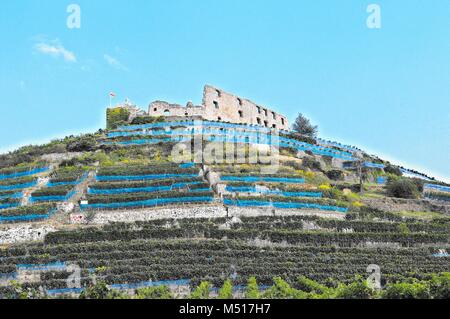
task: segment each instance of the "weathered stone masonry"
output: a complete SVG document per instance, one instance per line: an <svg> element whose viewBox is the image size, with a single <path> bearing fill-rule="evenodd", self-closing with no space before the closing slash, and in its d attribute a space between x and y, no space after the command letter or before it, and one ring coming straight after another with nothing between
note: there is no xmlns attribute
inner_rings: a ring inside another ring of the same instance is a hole
<svg viewBox="0 0 450 319"><path fill-rule="evenodd" d="M148 113L150 116L191 117L200 117L206 120L257 125L265 127L287 130L289 129L289 123L286 117L271 110L266 107L257 104L247 99L239 97L212 86L206 85L204 89L203 100L202 105L196 106L189 102L186 107L176 104L172 104L162 101L155 101L150 104Z"/></svg>

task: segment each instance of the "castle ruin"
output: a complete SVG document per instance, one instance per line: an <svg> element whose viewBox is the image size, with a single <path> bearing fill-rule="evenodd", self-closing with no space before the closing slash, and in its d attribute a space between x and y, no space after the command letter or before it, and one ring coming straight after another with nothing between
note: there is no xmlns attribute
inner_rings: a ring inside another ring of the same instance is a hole
<svg viewBox="0 0 450 319"><path fill-rule="evenodd" d="M257 125L269 128L284 130L289 130L289 123L286 117L247 99L239 97L212 86L206 85L204 89L202 105L196 106L190 102L184 107L177 104L172 104L162 101L157 101L153 102L149 105L148 116L182 117L199 118L204 120L226 122L241 124Z"/></svg>

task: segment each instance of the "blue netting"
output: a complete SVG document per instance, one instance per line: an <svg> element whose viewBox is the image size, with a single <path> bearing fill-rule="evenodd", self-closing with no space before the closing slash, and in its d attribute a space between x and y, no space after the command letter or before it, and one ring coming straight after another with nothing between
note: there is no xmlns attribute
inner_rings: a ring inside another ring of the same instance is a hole
<svg viewBox="0 0 450 319"><path fill-rule="evenodd" d="M47 290L47 294L51 296L69 294L80 294L85 290L82 288L62 288L64 289L59 289Z"/></svg>
<svg viewBox="0 0 450 319"><path fill-rule="evenodd" d="M190 280L186 279L182 280L176 280L158 281L154 281L156 282L150 281L133 284L114 284L109 286L109 288L117 290L133 290L137 289L150 287L169 286L187 286L190 284Z"/></svg>
<svg viewBox="0 0 450 319"><path fill-rule="evenodd" d="M260 201L248 200L250 201L240 200L224 199L224 204L229 206L248 207L269 207L283 209L318 209L322 210L344 212L344 213L348 212L348 208L343 208L343 207L323 205L310 203L303 203L281 202L274 202Z"/></svg>
<svg viewBox="0 0 450 319"><path fill-rule="evenodd" d="M52 209L48 214L40 215L30 215L18 216L14 216L6 217L0 216L0 223L7 222L12 222L29 221L40 220L49 218L57 212L57 209Z"/></svg>
<svg viewBox="0 0 450 319"><path fill-rule="evenodd" d="M8 174L9 175L0 175L0 180L2 180L16 178L34 175L36 174L45 172L49 170L48 166L44 168L39 168L24 172Z"/></svg>
<svg viewBox="0 0 450 319"><path fill-rule="evenodd" d="M187 168L193 168L197 165L194 163L183 163L185 164L180 164L179 167L182 168L186 169Z"/></svg>
<svg viewBox="0 0 450 319"><path fill-rule="evenodd" d="M17 272L13 272L15 273L4 274L0 274L0 279L3 280L7 281L10 280L16 280L17 278Z"/></svg>
<svg viewBox="0 0 450 319"><path fill-rule="evenodd" d="M34 203L39 202L60 202L67 201L73 196L77 193L76 192L75 190L64 196L37 196L39 197L31 196L30 198L30 202Z"/></svg>
<svg viewBox="0 0 450 319"><path fill-rule="evenodd" d="M96 180L100 182L109 181L130 181L151 180L160 180L176 178L192 178L200 176L197 174L159 174L157 175L147 175L125 176L98 176L97 175Z"/></svg>
<svg viewBox="0 0 450 319"><path fill-rule="evenodd" d="M133 284L115 284L107 286L111 289L116 290L132 290L150 287L169 286L189 286L191 281L187 279L182 280L178 280L158 281L154 282L150 281ZM65 288L59 289L47 290L47 294L52 296L56 295L71 294L81 294L84 290L84 288Z"/></svg>
<svg viewBox="0 0 450 319"><path fill-rule="evenodd" d="M231 192L250 193L254 193L268 195L275 195L287 197L301 197L322 198L323 196L324 195L320 192L288 192L277 190L266 190L258 189L255 187L236 187L228 185L225 190Z"/></svg>
<svg viewBox="0 0 450 319"><path fill-rule="evenodd" d="M20 203L9 203L7 204L0 204L0 210L6 209L13 208L20 206Z"/></svg>
<svg viewBox="0 0 450 319"><path fill-rule="evenodd" d="M84 181L85 181L88 176L88 173L85 173L81 178L75 181L67 182L49 182L46 186L50 188L51 187L61 186L74 185L74 186L78 185Z"/></svg>
<svg viewBox="0 0 450 319"><path fill-rule="evenodd" d="M37 181L33 181L33 182L21 184L11 185L4 186L0 186L0 191L8 191L21 189L30 188L36 186L38 182Z"/></svg>
<svg viewBox="0 0 450 319"><path fill-rule="evenodd" d="M66 263L62 262L57 262L53 263L40 265L30 264L21 264L17 265L17 269L21 270L34 271L46 271L61 270L65 270L66 268Z"/></svg>
<svg viewBox="0 0 450 319"><path fill-rule="evenodd" d="M147 139L118 142L115 144L126 145L131 145L152 144L169 141L175 142L186 141L191 139L178 135L209 134L213 134L218 136L209 136L207 140L219 142L251 143L254 144L272 144L275 139L275 144L284 147L291 147L301 151L310 151L319 155L329 156L349 160L354 160L352 153L338 150L322 146L310 144L293 139L267 134L272 131L267 128L249 126L245 125L211 122L203 122L161 123L136 126L122 127L121 129L128 132L114 132L109 135L110 138L125 136L146 135L154 136L163 135L171 135L173 138L157 139ZM160 127L176 127L177 125L190 126L198 125L199 129L174 130L170 130L162 132L129 132L134 130L155 128ZM201 126L205 126L236 129L243 129L250 131L263 132L263 135L252 132L241 131L230 131L212 130Z"/></svg>
<svg viewBox="0 0 450 319"><path fill-rule="evenodd" d="M178 198L162 198L131 202L116 203L102 204L103 203L96 204L80 205L81 210L92 209L113 209L117 208L138 207L148 207L163 206L168 204L185 203L189 203L212 202L214 197L182 197Z"/></svg>
<svg viewBox="0 0 450 319"><path fill-rule="evenodd" d="M305 183L305 179L301 178L283 178L273 177L253 176L222 176L220 181L239 182L246 182L250 183L259 182L286 183L290 183L301 184Z"/></svg>
<svg viewBox="0 0 450 319"><path fill-rule="evenodd" d="M191 193L195 193L210 192L211 190L211 188L201 188L197 189L191 189L187 192Z"/></svg>
<svg viewBox="0 0 450 319"><path fill-rule="evenodd" d="M429 189L434 190L445 192L450 192L450 187L443 186L441 185L429 184L425 184L424 187L425 189Z"/></svg>
<svg viewBox="0 0 450 319"><path fill-rule="evenodd" d="M89 188L88 194L103 195L109 195L127 193L147 193L158 192L169 191L186 188L189 186L202 184L202 182L190 182L186 183L180 183L167 186L144 187L140 188L133 188L111 189L95 189Z"/></svg>
<svg viewBox="0 0 450 319"><path fill-rule="evenodd" d="M19 193L10 194L8 195L0 196L0 200L5 199L15 199L20 198L24 195L23 194L22 192L17 192Z"/></svg>
<svg viewBox="0 0 450 319"><path fill-rule="evenodd" d="M385 167L385 165L381 164L366 162L364 163L364 167L369 168L384 169Z"/></svg>
<svg viewBox="0 0 450 319"><path fill-rule="evenodd" d="M386 184L387 180L387 178L385 177L378 177L377 179L377 183L381 185Z"/></svg>

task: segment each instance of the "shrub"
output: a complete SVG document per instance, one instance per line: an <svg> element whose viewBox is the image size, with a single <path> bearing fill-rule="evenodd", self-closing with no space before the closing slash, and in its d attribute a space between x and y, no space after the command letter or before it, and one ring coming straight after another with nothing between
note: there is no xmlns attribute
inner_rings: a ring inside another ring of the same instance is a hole
<svg viewBox="0 0 450 319"><path fill-rule="evenodd" d="M321 170L321 165L318 161L311 157L306 157L302 159L303 163L303 167L308 168L314 170Z"/></svg>
<svg viewBox="0 0 450 319"><path fill-rule="evenodd" d="M210 294L211 285L209 282L205 281L206 282L202 282L192 293L190 297L190 299L208 299Z"/></svg>
<svg viewBox="0 0 450 319"><path fill-rule="evenodd" d="M256 278L254 277L250 277L248 280L245 296L248 299L258 299L260 298L260 294L259 289Z"/></svg>
<svg viewBox="0 0 450 319"><path fill-rule="evenodd" d="M393 174L397 176L402 176L402 174L401 170L397 167L390 165L389 165L384 168L384 171L389 174Z"/></svg>
<svg viewBox="0 0 450 319"><path fill-rule="evenodd" d="M165 121L164 117L146 116L139 116L135 118L134 118L131 123L133 125L140 125L158 123L163 122Z"/></svg>
<svg viewBox="0 0 450 319"><path fill-rule="evenodd" d="M409 199L413 199L418 198L419 194L417 186L411 181L412 180L402 178L402 179L395 180L391 180L389 181L386 189L388 196L392 197Z"/></svg>
<svg viewBox="0 0 450 319"><path fill-rule="evenodd" d="M360 277L358 277L355 281L347 285L342 284L337 287L335 297L345 299L370 299L374 295L374 291L369 287L367 282Z"/></svg>
<svg viewBox="0 0 450 319"><path fill-rule="evenodd" d="M128 120L130 115L129 111L123 108L119 107L117 108L107 109L107 128L108 130L115 129L121 125L126 124Z"/></svg>
<svg viewBox="0 0 450 319"><path fill-rule="evenodd" d="M233 286L231 280L226 280L223 285L223 287L219 290L218 299L233 299Z"/></svg>
<svg viewBox="0 0 450 319"><path fill-rule="evenodd" d="M405 282L388 284L385 289L382 293L381 297L384 299L426 299L430 297L429 291L427 285L424 283L419 282L416 280L411 283Z"/></svg>
<svg viewBox="0 0 450 319"><path fill-rule="evenodd" d="M344 176L344 173L340 170L332 170L327 172L326 173L327 177L332 180L336 181L343 180Z"/></svg>
<svg viewBox="0 0 450 319"><path fill-rule="evenodd" d="M136 298L139 299L172 299L174 298L170 290L167 286L161 286L157 287L153 287L143 288L136 290Z"/></svg>

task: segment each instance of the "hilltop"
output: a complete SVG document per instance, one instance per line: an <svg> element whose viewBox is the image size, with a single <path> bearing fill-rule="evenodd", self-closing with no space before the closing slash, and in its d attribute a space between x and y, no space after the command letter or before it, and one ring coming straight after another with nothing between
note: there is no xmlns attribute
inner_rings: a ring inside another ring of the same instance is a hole
<svg viewBox="0 0 450 319"><path fill-rule="evenodd" d="M132 291L151 286L168 286L174 295L185 296L202 282L208 281L213 287L220 287L228 278L235 287L234 296L242 296L244 286L254 277L268 296L283 285L289 285L295 297L349 297L349 287L374 272L380 275L374 287L359 286L369 297L380 296L368 290L383 286L386 294L399 282L419 281L415 297L423 296L421 289L437 278L447 284L442 273L449 272L450 186L416 171L396 166L357 147L303 135L289 129L288 119L266 107L206 85L202 106L187 103L186 107L161 101L150 103L148 113L127 102L107 110L107 128L92 134L68 137L40 146L27 146L0 156L0 263L0 296L9 297L17 293L16 281L20 283L20 289L30 288L36 294L43 293L54 296L87 292L94 277L113 290Z"/></svg>

